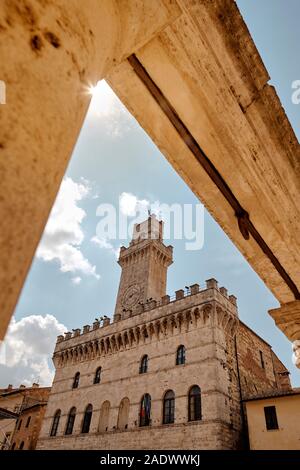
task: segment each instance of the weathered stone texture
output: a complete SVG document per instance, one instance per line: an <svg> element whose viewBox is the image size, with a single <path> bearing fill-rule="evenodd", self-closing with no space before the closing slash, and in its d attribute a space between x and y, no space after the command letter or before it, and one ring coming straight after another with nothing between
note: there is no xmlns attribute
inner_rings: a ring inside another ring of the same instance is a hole
<svg viewBox="0 0 300 470"><path fill-rule="evenodd" d="M159 243L159 264L166 261L163 276L166 281L167 266L171 260L169 248L169 258L165 261L165 246L159 240L139 240L122 249L119 261L122 267L121 283L116 304L130 303L130 310L117 310L113 324L107 319L94 322L92 329L85 324L82 334L78 329L59 337L53 356L56 372L38 446L45 449L72 448L137 449L141 448L178 449L184 448L219 449L238 448L242 446L243 415L241 405L242 394L278 387L274 372L271 347L238 319L236 298L229 295L224 287L219 288L216 279L208 279L204 290L195 284L187 291L178 289L174 301L162 291L163 299L154 299L145 299L144 294L150 287L157 285L162 276L161 271L153 269L153 261L149 262L148 254L153 251L157 256ZM194 384L201 388L202 420L189 422L188 409L188 392ZM175 393L175 423L163 426L163 396L170 389ZM151 422L149 427L139 428L140 403L145 392L151 395ZM89 403L94 407L88 436L81 434L84 410ZM77 407L73 435L64 437L68 414L71 407ZM49 437L54 415L60 408L61 417L56 437ZM180 345L185 345L185 364L176 365L176 352ZM141 361L144 355L148 355L148 369L146 373L139 373ZM129 416L120 418L120 411L126 398ZM101 383L94 384L95 371L101 366ZM74 377L80 371L79 388L72 389ZM259 351L262 351L264 363L260 363ZM140 275L133 277L129 271L135 271ZM146 242L149 248L144 252Z"/></svg>
<svg viewBox="0 0 300 470"><path fill-rule="evenodd" d="M275 372L274 363L274 356L276 359L276 356L272 350L270 345L257 335L248 327L244 323L240 322L237 338L237 344L239 368L240 372L241 388L243 397L253 394L261 393L276 388L280 388L283 386L279 380L278 382L278 376ZM288 377L286 387L291 387ZM289 371L282 365L286 373ZM262 353L263 365L261 359L261 355Z"/></svg>

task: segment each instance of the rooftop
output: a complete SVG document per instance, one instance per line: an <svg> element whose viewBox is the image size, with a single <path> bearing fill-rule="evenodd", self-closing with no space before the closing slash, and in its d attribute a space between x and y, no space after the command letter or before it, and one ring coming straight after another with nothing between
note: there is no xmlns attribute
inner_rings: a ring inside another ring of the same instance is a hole
<svg viewBox="0 0 300 470"><path fill-rule="evenodd" d="M300 395L300 388L294 388L290 390L273 390L267 391L262 394L252 395L247 397L243 399L243 402L253 401L266 399L271 398L277 398L286 396L299 395Z"/></svg>

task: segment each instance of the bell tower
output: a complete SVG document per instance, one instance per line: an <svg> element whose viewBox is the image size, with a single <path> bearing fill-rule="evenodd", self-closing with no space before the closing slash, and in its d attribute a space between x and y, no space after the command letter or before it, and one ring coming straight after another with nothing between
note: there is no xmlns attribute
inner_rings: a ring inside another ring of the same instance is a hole
<svg viewBox="0 0 300 470"><path fill-rule="evenodd" d="M153 213L147 220L139 224L134 224L133 236L128 248L121 247L120 254L118 262L122 269L118 293L116 303L114 319L121 319L125 311L132 310L140 303L144 303L148 300L159 300L166 294L167 272L168 267L172 264L173 260L172 256L173 250L173 246L166 246L163 242L163 222L157 220Z"/></svg>

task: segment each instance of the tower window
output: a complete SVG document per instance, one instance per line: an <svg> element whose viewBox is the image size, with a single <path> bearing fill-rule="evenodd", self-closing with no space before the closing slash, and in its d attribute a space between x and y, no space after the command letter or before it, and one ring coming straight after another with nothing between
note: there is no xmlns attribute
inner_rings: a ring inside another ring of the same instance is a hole
<svg viewBox="0 0 300 470"><path fill-rule="evenodd" d="M22 420L21 418L18 424L17 430L20 430L22 424Z"/></svg>
<svg viewBox="0 0 300 470"><path fill-rule="evenodd" d="M95 373L94 380L94 384L96 384L100 383L101 379L101 367L98 367Z"/></svg>
<svg viewBox="0 0 300 470"><path fill-rule="evenodd" d="M24 446L24 441L22 441L19 447L19 450L23 450Z"/></svg>
<svg viewBox="0 0 300 470"><path fill-rule="evenodd" d="M165 393L163 405L163 424L169 424L174 423L175 419L175 396L174 391L170 390Z"/></svg>
<svg viewBox="0 0 300 470"><path fill-rule="evenodd" d="M199 386L195 385L190 389L188 399L188 420L191 421L201 420L202 419L201 412L201 391Z"/></svg>
<svg viewBox="0 0 300 470"><path fill-rule="evenodd" d="M264 370L265 369L265 365L264 360L263 353L261 350L259 351L260 357L261 366Z"/></svg>
<svg viewBox="0 0 300 470"><path fill-rule="evenodd" d="M268 407L264 407L265 420L266 424L266 429L269 430L274 430L279 429L278 424L276 409L276 407L274 406L266 406Z"/></svg>
<svg viewBox="0 0 300 470"><path fill-rule="evenodd" d="M88 433L90 428L90 425L92 417L93 408L91 404L90 404L86 407L85 411L82 425L82 429L81 432L84 433Z"/></svg>
<svg viewBox="0 0 300 470"><path fill-rule="evenodd" d="M66 427L65 434L68 435L72 434L75 420L76 414L76 408L74 407L73 406L69 412Z"/></svg>
<svg viewBox="0 0 300 470"><path fill-rule="evenodd" d="M176 359L176 365L180 365L185 364L185 347L184 345L180 345L177 350Z"/></svg>
<svg viewBox="0 0 300 470"><path fill-rule="evenodd" d="M61 413L61 409L57 410L54 416L50 433L50 436L56 436L60 419Z"/></svg>
<svg viewBox="0 0 300 470"><path fill-rule="evenodd" d="M144 394L141 401L140 410L140 427L147 426L151 425L150 424L151 410L151 396L148 393Z"/></svg>
<svg viewBox="0 0 300 470"><path fill-rule="evenodd" d="M139 372L140 374L147 373L148 369L148 355L144 355L141 360Z"/></svg>
<svg viewBox="0 0 300 470"><path fill-rule="evenodd" d="M77 372L74 377L72 388L74 389L78 388L80 376L80 372Z"/></svg>

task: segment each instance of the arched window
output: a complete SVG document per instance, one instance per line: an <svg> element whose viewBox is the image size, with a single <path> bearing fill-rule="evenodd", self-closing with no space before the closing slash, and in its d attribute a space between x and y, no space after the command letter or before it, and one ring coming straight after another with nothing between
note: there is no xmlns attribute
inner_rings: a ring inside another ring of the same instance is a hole
<svg viewBox="0 0 300 470"><path fill-rule="evenodd" d="M146 373L147 373L148 369L148 355L144 355L141 360L140 365L139 373L141 374Z"/></svg>
<svg viewBox="0 0 300 470"><path fill-rule="evenodd" d="M80 376L80 372L77 372L74 377L73 383L72 387L73 389L78 388Z"/></svg>
<svg viewBox="0 0 300 470"><path fill-rule="evenodd" d="M101 380L101 367L98 367L98 368L95 373L94 382L94 384L99 384Z"/></svg>
<svg viewBox="0 0 300 470"><path fill-rule="evenodd" d="M109 422L110 407L110 403L109 401L105 401L101 406L99 424L99 432L104 432L108 430Z"/></svg>
<svg viewBox="0 0 300 470"><path fill-rule="evenodd" d="M76 408L74 407L72 407L69 412L67 422L65 433L67 435L68 435L72 434L75 420L76 414Z"/></svg>
<svg viewBox="0 0 300 470"><path fill-rule="evenodd" d="M90 404L86 407L82 424L82 428L81 432L83 433L87 433L89 432L91 420L92 416L93 408L91 404Z"/></svg>
<svg viewBox="0 0 300 470"><path fill-rule="evenodd" d="M20 443L19 450L23 450L24 446L24 441L23 441Z"/></svg>
<svg viewBox="0 0 300 470"><path fill-rule="evenodd" d="M150 424L151 410L151 396L147 393L143 395L140 406L140 426L149 426Z"/></svg>
<svg viewBox="0 0 300 470"><path fill-rule="evenodd" d="M127 429L128 425L128 420L130 403L128 398L126 397L122 399L120 403L118 417L118 421L117 425L118 429Z"/></svg>
<svg viewBox="0 0 300 470"><path fill-rule="evenodd" d="M15 450L16 443L15 441L12 445L11 450Z"/></svg>
<svg viewBox="0 0 300 470"><path fill-rule="evenodd" d="M61 409L57 410L54 416L51 428L50 435L51 436L56 436L60 419L61 413Z"/></svg>
<svg viewBox="0 0 300 470"><path fill-rule="evenodd" d="M170 390L165 393L163 403L163 424L169 424L174 423L175 419L175 396L174 391Z"/></svg>
<svg viewBox="0 0 300 470"><path fill-rule="evenodd" d="M184 345L180 345L177 350L176 361L176 365L180 365L185 364L185 347Z"/></svg>
<svg viewBox="0 0 300 470"><path fill-rule="evenodd" d="M201 391L199 386L195 385L194 384L189 391L188 402L188 420L191 421L200 420L202 419L201 412Z"/></svg>

